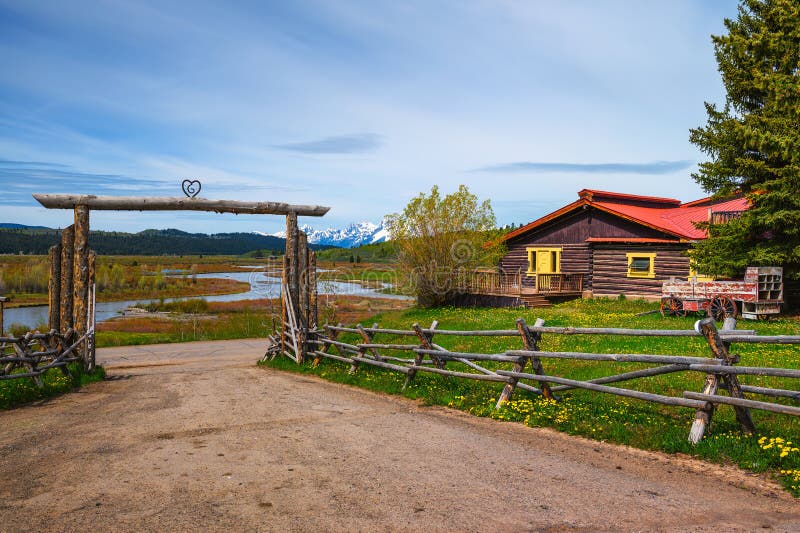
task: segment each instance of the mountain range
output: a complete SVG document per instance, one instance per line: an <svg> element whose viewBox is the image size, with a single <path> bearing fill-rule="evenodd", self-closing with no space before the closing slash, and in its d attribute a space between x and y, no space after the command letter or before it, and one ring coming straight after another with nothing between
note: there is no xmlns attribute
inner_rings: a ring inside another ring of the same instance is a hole
<svg viewBox="0 0 800 533"><path fill-rule="evenodd" d="M305 224L300 229L306 233L309 243L346 248L358 247L363 245L379 243L388 240L389 234L383 223L377 224L366 221L353 223L344 228L337 228L315 229ZM261 234L274 237L285 238L285 230L271 234Z"/></svg>

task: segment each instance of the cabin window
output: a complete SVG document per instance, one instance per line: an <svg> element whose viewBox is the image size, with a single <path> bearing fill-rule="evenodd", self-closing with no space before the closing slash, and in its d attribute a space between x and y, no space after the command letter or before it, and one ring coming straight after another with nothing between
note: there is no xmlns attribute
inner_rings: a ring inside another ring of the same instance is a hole
<svg viewBox="0 0 800 533"><path fill-rule="evenodd" d="M562 248L530 247L526 249L528 256L528 265L527 276L534 276L537 274L553 274L561 272L560 267Z"/></svg>
<svg viewBox="0 0 800 533"><path fill-rule="evenodd" d="M627 253L627 262L628 266L627 277L644 278L655 278L654 265L656 254L654 253Z"/></svg>

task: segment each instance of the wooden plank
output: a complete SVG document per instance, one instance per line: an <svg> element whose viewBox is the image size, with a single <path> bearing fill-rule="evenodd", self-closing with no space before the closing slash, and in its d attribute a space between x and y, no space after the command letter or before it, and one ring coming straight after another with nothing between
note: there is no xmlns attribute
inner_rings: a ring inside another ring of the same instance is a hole
<svg viewBox="0 0 800 533"><path fill-rule="evenodd" d="M542 376L534 374L524 373L517 373L499 370L496 373L502 376L515 377L519 379L525 379L543 381L574 386L572 387L591 390L598 392L633 398L668 405L683 407L698 408L705 407L706 403L701 401L667 396L596 384L552 376Z"/></svg>
<svg viewBox="0 0 800 533"><path fill-rule="evenodd" d="M288 307L286 303L288 296L286 292L286 288L288 284L288 267L287 256L285 253L282 259L281 284L281 296L280 300L281 304L281 328L280 343L282 348L288 340ZM276 352L272 359L279 353ZM314 364L318 364L317 360Z"/></svg>
<svg viewBox="0 0 800 533"><path fill-rule="evenodd" d="M741 391L775 397L783 397L792 399L800 402L800 391L796 390L790 390L778 389L754 386L740 385Z"/></svg>
<svg viewBox="0 0 800 533"><path fill-rule="evenodd" d="M800 344L800 336L796 335L775 335L771 336L749 335L742 334L739 330L734 334L722 334L722 338L727 342L734 343L772 344L788 344L786 345Z"/></svg>
<svg viewBox="0 0 800 533"><path fill-rule="evenodd" d="M526 350L509 350L504 353L513 356L534 356L546 358L551 358L604 361L649 363L666 364L683 364L687 365L698 364L715 364L715 359L697 357L649 354L599 354L576 352L524 351Z"/></svg>
<svg viewBox="0 0 800 533"><path fill-rule="evenodd" d="M614 383L647 377L688 370L688 365L683 365L673 364L659 367L650 368L597 378L587 380L588 383L603 384ZM564 385L564 386L553 387L551 390L554 392L558 392L573 389L574 387Z"/></svg>
<svg viewBox="0 0 800 533"><path fill-rule="evenodd" d="M396 365L389 363L358 356L353 356L352 359L355 362L363 363L391 370L400 372L407 375L412 368L405 366ZM425 367L421 367L416 370L430 370Z"/></svg>
<svg viewBox="0 0 800 533"><path fill-rule="evenodd" d="M60 309L61 287L61 244L59 243L49 248L49 264L48 301L48 326L50 330L60 331Z"/></svg>
<svg viewBox="0 0 800 533"><path fill-rule="evenodd" d="M352 359L347 357L339 356L324 352L320 351L313 351L314 355L320 358L327 358L335 360L346 363L353 363Z"/></svg>
<svg viewBox="0 0 800 533"><path fill-rule="evenodd" d="M309 249L309 305L308 326L311 328L317 328L319 318L318 313L318 292L317 269L317 262L316 253L312 250Z"/></svg>
<svg viewBox="0 0 800 533"><path fill-rule="evenodd" d="M478 360L517 363L521 358L528 357L517 355L515 356L503 354L483 354L464 352L455 352L446 350L432 349L424 349L415 347L412 351L427 355L435 355L440 358L451 360L463 359L470 360Z"/></svg>
<svg viewBox="0 0 800 533"><path fill-rule="evenodd" d="M657 330L622 328L594 328L572 327L548 327L529 327L531 332L546 333L554 333L566 335L581 335L585 334L590 335L596 334L607 335L640 336L682 337L699 337L703 335L695 330ZM739 335L752 336L757 334L754 330L736 330L735 333L724 332L720 332L721 337L726 338L730 335Z"/></svg>
<svg viewBox="0 0 800 533"><path fill-rule="evenodd" d="M492 374L477 374L461 372L431 367L418 366L413 368L407 367L410 372L412 370L417 371L433 373L450 377L462 378L482 381L507 382L508 378L501 376L496 373Z"/></svg>
<svg viewBox="0 0 800 533"><path fill-rule="evenodd" d="M299 362L303 362L307 351L308 326L307 322L309 302L308 285L308 247L306 234L302 231L298 231L297 240L297 294L296 321L298 328L299 336L298 343L300 350L298 357Z"/></svg>
<svg viewBox="0 0 800 533"><path fill-rule="evenodd" d="M800 378L800 369L767 368L763 367L745 367L739 366L735 367L711 365L712 364L690 364L687 369L694 371L715 373L721 375L725 374L740 375L751 375L794 378Z"/></svg>
<svg viewBox="0 0 800 533"><path fill-rule="evenodd" d="M705 401L710 403L719 404L726 404L745 409L751 408L795 416L800 416L800 407L796 407L773 403L753 400L730 396L725 396L697 393L686 391L682 395L687 398Z"/></svg>
<svg viewBox="0 0 800 533"><path fill-rule="evenodd" d="M93 250L89 250L88 258L89 278L88 310L87 315L87 348L88 370L91 371L95 368L96 354L95 332L96 324L96 262L97 254Z"/></svg>
<svg viewBox="0 0 800 533"><path fill-rule="evenodd" d="M287 215L291 213L303 216L323 216L329 211L330 207L315 205L296 205L279 202L251 202L224 200L212 200L201 198L169 197L135 197L53 194L33 194L34 198L43 206L50 209L72 209L82 205L94 210L139 211L170 211L181 210L214 212L218 213Z"/></svg>
<svg viewBox="0 0 800 533"><path fill-rule="evenodd" d="M458 358L454 359L466 365L471 368L488 375L497 375L496 371L489 370L474 363L467 359ZM516 387L533 393L541 396L541 390L527 384L518 382Z"/></svg>

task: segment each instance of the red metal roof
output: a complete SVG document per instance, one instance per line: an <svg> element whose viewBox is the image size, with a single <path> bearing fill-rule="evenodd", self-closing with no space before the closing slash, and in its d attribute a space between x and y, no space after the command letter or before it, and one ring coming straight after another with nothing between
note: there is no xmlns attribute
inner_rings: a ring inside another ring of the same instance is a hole
<svg viewBox="0 0 800 533"><path fill-rule="evenodd" d="M672 243L679 242L675 239L640 238L636 237L591 237L585 240L586 242L601 243Z"/></svg>
<svg viewBox="0 0 800 533"><path fill-rule="evenodd" d="M589 189L584 189L578 192L579 198L585 198L591 201L597 201L603 199L654 203L675 205L676 206L682 203L678 200L669 198L646 196L633 195L629 194L605 191Z"/></svg>
<svg viewBox="0 0 800 533"><path fill-rule="evenodd" d="M535 229L552 220L584 206L591 206L616 216L657 230L680 239L691 240L702 239L706 237L705 231L696 228L694 223L708 221L710 209L714 211L740 212L746 210L749 204L746 198L740 197L724 200L715 200L707 198L683 204L675 199L641 196L586 189L579 192L579 200L536 220L505 235L501 241L505 241Z"/></svg>

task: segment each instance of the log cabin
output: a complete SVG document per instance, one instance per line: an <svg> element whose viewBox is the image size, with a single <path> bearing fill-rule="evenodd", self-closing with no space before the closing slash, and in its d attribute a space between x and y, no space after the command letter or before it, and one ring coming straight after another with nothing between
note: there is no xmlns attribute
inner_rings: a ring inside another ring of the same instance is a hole
<svg viewBox="0 0 800 533"><path fill-rule="evenodd" d="M705 198L686 203L671 199L585 189L578 192L578 200L506 234L502 239L507 248L496 273L483 275L482 288L471 292L497 296L505 294L517 299L506 304L546 305L550 299L567 297L620 296L651 299L660 299L662 283L671 277L686 278L697 273L691 272L687 251L693 241L705 238L705 231L697 228L694 223L708 221L718 223L737 217L749 206L743 197L724 199Z"/></svg>

